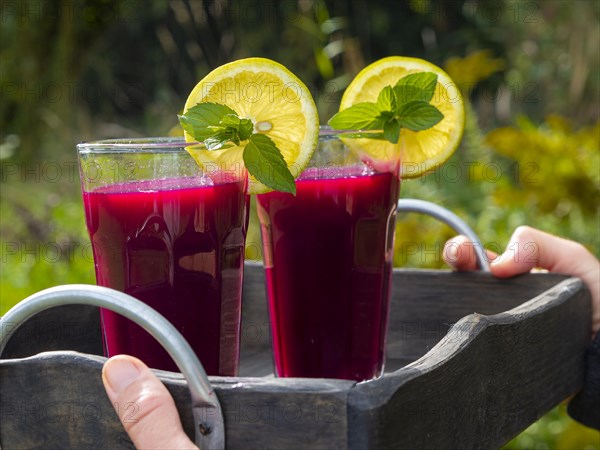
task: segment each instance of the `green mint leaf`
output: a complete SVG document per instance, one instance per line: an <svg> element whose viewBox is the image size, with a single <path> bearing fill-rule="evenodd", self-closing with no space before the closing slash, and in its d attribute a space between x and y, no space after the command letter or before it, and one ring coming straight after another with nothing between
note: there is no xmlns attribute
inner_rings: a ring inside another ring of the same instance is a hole
<svg viewBox="0 0 600 450"><path fill-rule="evenodd" d="M225 114L221 119L219 123L220 126L233 128L237 131L238 130L240 126L241 120L237 115L238 114Z"/></svg>
<svg viewBox="0 0 600 450"><path fill-rule="evenodd" d="M401 126L398 120L390 120L384 124L384 138L393 144L397 144L399 139Z"/></svg>
<svg viewBox="0 0 600 450"><path fill-rule="evenodd" d="M420 101L428 103L431 101L437 84L437 75L430 72L424 72L420 73L410 74L400 79L393 88L399 105L413 101Z"/></svg>
<svg viewBox="0 0 600 450"><path fill-rule="evenodd" d="M379 118L381 111L375 103L367 102L359 103L335 114L327 123L334 129L343 130L360 130L381 129L383 123Z"/></svg>
<svg viewBox="0 0 600 450"><path fill-rule="evenodd" d="M236 135L239 137L239 140L247 140L253 133L254 129L253 123L251 119L243 119L239 118L236 114L226 114L220 121L220 126L234 130Z"/></svg>
<svg viewBox="0 0 600 450"><path fill-rule="evenodd" d="M238 129L238 134L240 139L244 141L250 138L254 131L254 125L251 119L241 119L240 121L240 125Z"/></svg>
<svg viewBox="0 0 600 450"><path fill-rule="evenodd" d="M179 116L180 123L183 129L195 139L200 142L220 131L220 123L224 116L229 115L237 116L236 112L224 105L208 102L210 103L200 103L187 110L184 114Z"/></svg>
<svg viewBox="0 0 600 450"><path fill-rule="evenodd" d="M412 101L399 106L396 116L400 126L413 131L421 131L433 127L444 118L443 114L435 107L423 101Z"/></svg>
<svg viewBox="0 0 600 450"><path fill-rule="evenodd" d="M253 129L252 121L248 119L240 119L237 115L231 114L227 114L221 119L220 124L226 131L230 133L231 137L230 138L236 145L240 145L240 141L247 140L252 133ZM250 132L247 131L248 125L248 121L250 125Z"/></svg>
<svg viewBox="0 0 600 450"><path fill-rule="evenodd" d="M377 119L380 121L381 127L379 128L382 128L384 123L394 119L394 113L390 111L382 111L378 117Z"/></svg>
<svg viewBox="0 0 600 450"><path fill-rule="evenodd" d="M183 115L178 116L180 124L185 131L194 138L197 142L202 142L209 136L219 131L220 127L216 126L197 126L195 121Z"/></svg>
<svg viewBox="0 0 600 450"><path fill-rule="evenodd" d="M280 151L269 137L263 134L256 133L251 135L248 142L244 148L243 155L243 159L248 172L265 185L275 190L296 194L296 186L292 175Z"/></svg>
<svg viewBox="0 0 600 450"><path fill-rule="evenodd" d="M207 150L216 150L223 149L226 143L230 141L236 145L240 144L237 134L234 130L230 129L221 129L221 130L206 138L203 142Z"/></svg>
<svg viewBox="0 0 600 450"><path fill-rule="evenodd" d="M379 93L376 105L381 112L390 112L395 111L397 102L396 95L392 87L391 86L387 86L382 89L383 90Z"/></svg>
<svg viewBox="0 0 600 450"><path fill-rule="evenodd" d="M384 87L379 94L376 103L365 102L357 104L337 113L329 120L329 124L332 128L340 130L376 130L372 133L365 132L347 133L343 137L358 138L384 139L394 144L398 143L402 127L414 131L419 131L431 128L441 121L445 116L435 107L429 104L433 97L437 84L438 76L430 72L423 72L408 75L400 79L393 87L389 86Z"/></svg>

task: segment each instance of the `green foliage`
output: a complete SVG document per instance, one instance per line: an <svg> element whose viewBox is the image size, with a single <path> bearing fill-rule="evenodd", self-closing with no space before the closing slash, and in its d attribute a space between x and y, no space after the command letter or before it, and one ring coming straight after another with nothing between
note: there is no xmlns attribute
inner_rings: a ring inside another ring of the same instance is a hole
<svg viewBox="0 0 600 450"><path fill-rule="evenodd" d="M482 143L485 149L479 158L473 158L466 142L481 142L480 132L476 126L472 108L468 108L465 142L459 151L437 172L420 179L403 181L401 196L421 198L436 202L454 211L465 219L479 235L485 245L496 252L502 251L513 229L522 224L530 224L555 234L567 236L584 244L596 255L600 254L600 243L597 226L598 216L597 202L600 197L600 166L598 150L600 146L600 124L573 130L565 119L553 116L538 127L522 117L515 126L496 129L487 134ZM443 267L443 263L436 250L441 250L443 240L451 237L452 233L426 217L401 217L398 222L395 263L400 266ZM402 246L412 248L411 244L418 245L422 253L401 253Z"/></svg>
<svg viewBox="0 0 600 450"><path fill-rule="evenodd" d="M565 405L560 405L532 425L506 445L502 450L521 450L525 449L536 450L600 450L600 432L582 425L569 418L567 414Z"/></svg>
<svg viewBox="0 0 600 450"><path fill-rule="evenodd" d="M553 116L539 126L535 126L527 119L521 118L514 127L500 128L489 133L486 140L501 156L505 156L517 170L511 183L500 183L490 194L494 202L503 209L522 215L525 223L534 223L539 227L556 234L565 235L584 244L596 255L600 254L600 241L598 237L598 200L600 192L600 164L598 150L600 146L600 124L573 130L567 121L557 116Z"/></svg>
<svg viewBox="0 0 600 450"><path fill-rule="evenodd" d="M502 250L515 226L529 224L582 242L598 256L600 249L598 218L598 120L600 113L599 2L515 1L486 2L433 0L402 2L378 1L251 2L240 0L202 2L185 0L152 2L88 0L73 2L46 2L23 0L15 3L16 13L3 15L0 30L0 81L3 99L0 103L0 234L1 241L0 314L31 293L61 283L94 283L93 267L76 172L68 171L75 161L75 142L88 139L163 135L177 132L175 113L180 111L190 90L211 68L240 57L255 56L269 57L289 67L313 91L323 123L337 111L340 94L355 74L369 62L390 55L418 56L444 66L468 99L466 128L462 146L445 166L421 179L404 181L401 196L436 201L465 219L492 250ZM412 214L398 217L395 266L442 267L441 246L455 233L432 219ZM598 449L598 434L567 419L561 406L511 442L507 448ZM260 258L260 239L253 210L246 256ZM57 163L63 170L61 177L52 176Z"/></svg>
<svg viewBox="0 0 600 450"><path fill-rule="evenodd" d="M85 226L83 210L78 179L74 177L74 182L53 183L40 179L36 183L35 178L24 184L20 179L2 182L2 200L0 207L2 246L2 267L0 281L0 316L19 301L36 292L60 284L80 283L95 284L94 269L92 252ZM29 166L32 176L39 170L43 170L41 164L37 169L33 166Z"/></svg>

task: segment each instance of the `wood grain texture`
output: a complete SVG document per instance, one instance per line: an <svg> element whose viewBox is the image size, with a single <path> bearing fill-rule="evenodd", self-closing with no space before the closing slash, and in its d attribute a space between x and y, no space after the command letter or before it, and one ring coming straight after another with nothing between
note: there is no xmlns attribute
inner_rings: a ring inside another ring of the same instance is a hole
<svg viewBox="0 0 600 450"><path fill-rule="evenodd" d="M101 380L102 357L64 351L43 353L26 359L3 360L0 364L0 393L2 409L2 420L0 424L0 441L2 448L53 449L75 448L82 449L133 448L133 447L104 391ZM218 395L224 415L227 447L232 449L247 448L313 448L318 449L347 448L347 395L354 382L341 380L306 379L288 380L269 378L230 378L210 377ZM162 371L156 371L175 399L186 432L193 440L194 430L189 391L181 375ZM120 405L121 411L129 420L135 420L142 413L132 404Z"/></svg>
<svg viewBox="0 0 600 450"><path fill-rule="evenodd" d="M102 355L102 345L99 310L97 307L81 305L64 305L41 312L30 319L15 331L2 354L2 358L20 358L27 357L40 352L55 350L71 350L89 354ZM9 323L4 327L11 327Z"/></svg>
<svg viewBox="0 0 600 450"><path fill-rule="evenodd" d="M211 377L225 413L227 448L408 448L497 448L570 394L582 387L584 350L590 334L590 296L580 280L552 274L530 274L501 281L486 274L437 271L394 270L386 375L366 384L340 380L273 378L263 267L248 263L245 270L242 331L242 358L239 378ZM22 359L0 360L1 448L129 448L130 443L103 391L100 374L103 357L65 351L69 349L100 353L95 314L62 310L58 316L39 315L10 339L11 357L20 358L44 350L58 350ZM175 398L187 433L192 437L194 427L186 384L180 374L157 371ZM63 328L78 316L82 320L76 324L77 334ZM125 412L135 415L134 406Z"/></svg>
<svg viewBox="0 0 600 450"><path fill-rule="evenodd" d="M373 383L361 383L351 390L349 398L349 420L352 448L404 449L435 448L498 448L550 409L582 386L584 365L583 356L589 338L591 313L589 292L579 279L568 279L537 297L509 311L490 316L471 314L458 321L432 350L419 360Z"/></svg>

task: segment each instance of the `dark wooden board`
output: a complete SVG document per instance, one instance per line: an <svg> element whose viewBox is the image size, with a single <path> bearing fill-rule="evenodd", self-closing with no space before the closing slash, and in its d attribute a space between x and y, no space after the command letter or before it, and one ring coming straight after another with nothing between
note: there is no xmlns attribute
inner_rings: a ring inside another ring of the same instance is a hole
<svg viewBox="0 0 600 450"><path fill-rule="evenodd" d="M247 264L245 274L240 375L255 378L212 378L224 411L227 448L497 448L566 397L582 386L584 350L590 336L590 295L579 279L551 274L530 274L502 281L482 273L454 273L442 271L395 270L386 374L378 380L360 384L339 380L273 378L262 266ZM61 308L33 318L10 339L8 359L0 361L0 389L1 407L0 442L3 448L126 448L130 444L102 388L100 374L103 357L65 351L74 349L91 353L101 353L96 314ZM180 374L157 371L176 399L187 433L194 436L189 394ZM68 329L61 336L59 330L78 317L88 325L77 324L77 340ZM63 350L28 357L42 350Z"/></svg>
<svg viewBox="0 0 600 450"><path fill-rule="evenodd" d="M353 448L402 449L429 448L456 448L487 449L500 447L558 403L581 388L583 380L584 354L589 340L591 311L589 292L578 279L569 279L530 301L509 311L490 316L471 314L458 321L435 347L418 361L382 378L379 383L361 383L351 390L349 398L350 430L356 430L362 424L362 432L356 432L350 440Z"/></svg>
<svg viewBox="0 0 600 450"><path fill-rule="evenodd" d="M541 293L567 277L554 274L531 274L500 281L487 274L478 272L458 273L443 271L395 269L393 273L393 284L388 341L388 353L387 370L394 370L421 357L446 334L451 325L463 317L474 312L490 315L510 309ZM50 309L33 317L15 332L1 358L23 358L43 351L62 350L72 350L102 356L102 344L98 308L78 305L69 305ZM241 344L240 376L265 376L273 373L270 339L270 323L266 305L264 271L261 264L247 263L245 268Z"/></svg>
<svg viewBox="0 0 600 450"><path fill-rule="evenodd" d="M87 448L92 449L133 448L116 415L103 389L101 378L101 368L105 358L72 352L51 352L24 359L3 360L0 366L0 393L2 409L2 420L0 424L0 442L5 450L16 448L41 449ZM354 382L339 380L287 380L272 378L210 378L220 400L225 422L227 447L232 449L271 448L313 448L318 449L347 448L347 395ZM189 392L182 375L160 371L156 371L176 400L185 431L193 439L193 422ZM135 420L137 412L134 405L121 405L128 419Z"/></svg>
<svg viewBox="0 0 600 450"><path fill-rule="evenodd" d="M102 345L99 310L95 307L80 305L63 305L41 312L30 319L17 329L7 344L2 354L2 359L27 357L41 352L55 350L70 350L97 355L102 355L103 349ZM12 325L8 324L3 327L9 327ZM7 332L4 328L1 332Z"/></svg>

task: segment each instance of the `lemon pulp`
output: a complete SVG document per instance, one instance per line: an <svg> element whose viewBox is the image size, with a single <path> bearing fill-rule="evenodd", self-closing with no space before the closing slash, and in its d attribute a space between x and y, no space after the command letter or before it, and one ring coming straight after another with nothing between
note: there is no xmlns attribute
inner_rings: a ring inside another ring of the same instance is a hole
<svg viewBox="0 0 600 450"><path fill-rule="evenodd" d="M386 141L367 139L344 139L346 144L377 164L381 164L385 161L401 158L401 177L406 178L414 178L436 169L452 155L458 146L463 134L465 117L463 101L459 89L449 76L440 68L422 59L397 56L393 56L376 61L362 70L347 87L341 100L340 111L360 102L376 102L378 95L385 86L394 86L399 79L409 74L421 72L434 72L438 77L437 83L431 103L444 115L443 120L430 129L416 132L403 128L397 145Z"/></svg>
<svg viewBox="0 0 600 450"><path fill-rule="evenodd" d="M212 71L193 88L185 104L184 112L198 103L212 102L226 105L235 111L239 117L251 119L254 125L254 131L268 135L280 150L292 175L296 178L307 165L317 144L319 129L319 123L316 106L309 90L299 79L281 64L265 58L247 58L228 63ZM243 143L221 150L210 151L191 147L189 151L204 170L239 170L244 168ZM249 175L249 194L255 194L269 191L270 189ZM191 142L196 140L185 132L186 141Z"/></svg>

